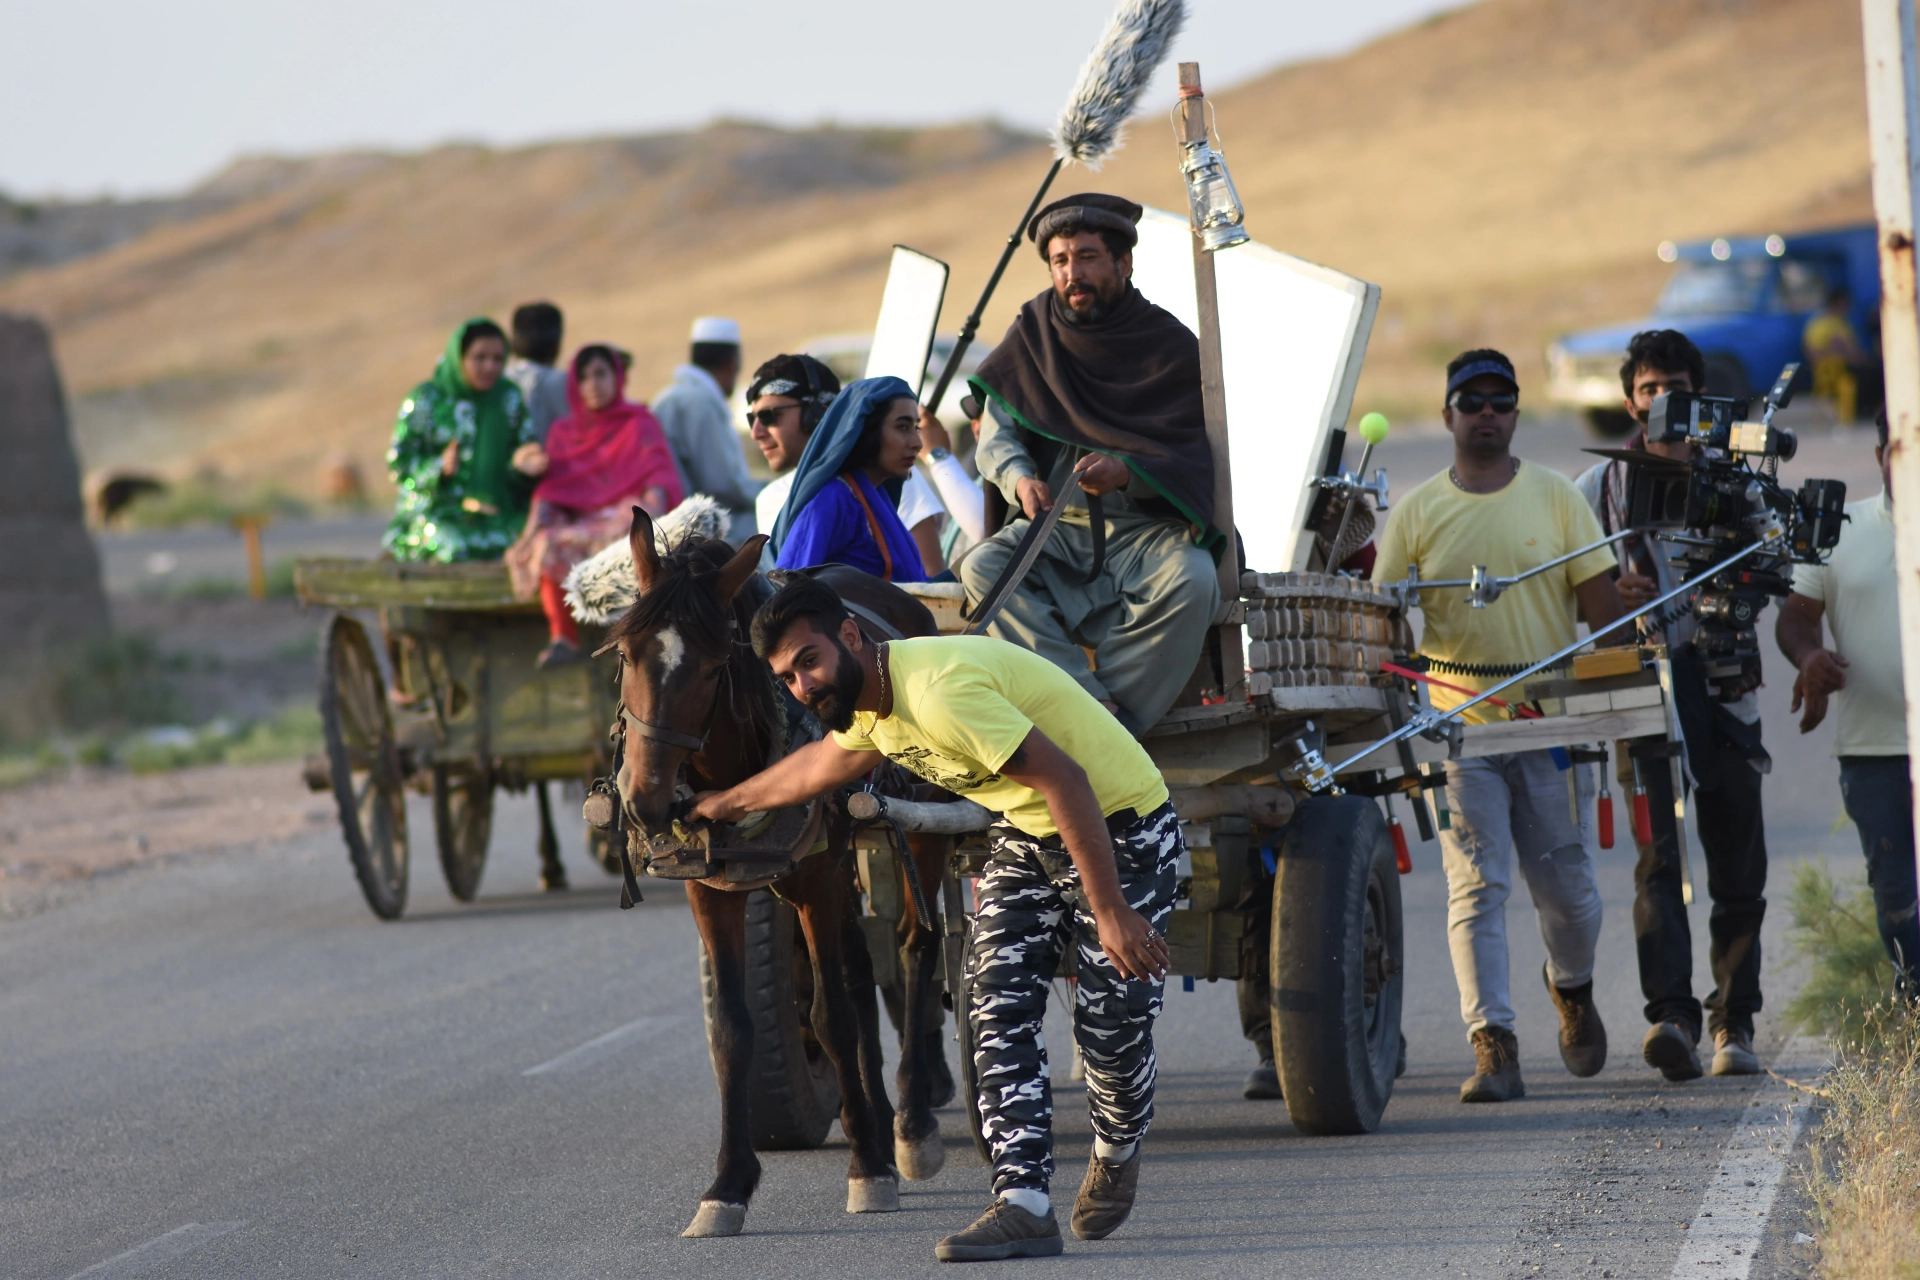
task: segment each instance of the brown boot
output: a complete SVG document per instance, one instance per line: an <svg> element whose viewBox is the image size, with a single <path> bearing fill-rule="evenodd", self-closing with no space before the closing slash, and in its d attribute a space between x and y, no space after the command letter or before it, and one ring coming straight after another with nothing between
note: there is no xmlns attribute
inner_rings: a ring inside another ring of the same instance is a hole
<svg viewBox="0 0 1920 1280"><path fill-rule="evenodd" d="M1109 1161L1093 1153L1071 1216L1071 1226L1075 1235L1082 1240L1103 1240L1125 1222L1135 1202L1142 1150L1139 1142L1126 1162Z"/></svg>
<svg viewBox="0 0 1920 1280"><path fill-rule="evenodd" d="M1559 1050L1566 1068L1576 1077L1587 1078L1598 1074L1605 1065L1608 1048L1606 1032L1593 998L1593 985L1591 981L1577 987L1557 988L1543 965L1543 979L1560 1018Z"/></svg>
<svg viewBox="0 0 1920 1280"><path fill-rule="evenodd" d="M1517 1038L1512 1031L1504 1028L1484 1027L1472 1032L1470 1039L1476 1058L1476 1073L1462 1083L1461 1102L1466 1103L1507 1101L1524 1097L1525 1091L1518 1062Z"/></svg>

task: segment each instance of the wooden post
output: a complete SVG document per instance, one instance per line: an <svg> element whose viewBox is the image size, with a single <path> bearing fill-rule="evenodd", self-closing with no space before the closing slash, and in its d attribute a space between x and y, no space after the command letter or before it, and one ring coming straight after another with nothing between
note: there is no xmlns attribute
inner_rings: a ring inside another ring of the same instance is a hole
<svg viewBox="0 0 1920 1280"><path fill-rule="evenodd" d="M1239 611L1230 607L1240 597L1240 569L1233 511L1233 496L1216 279L1212 254L1204 250L1196 226L1192 245L1197 301L1204 418L1214 471L1214 524L1226 540L1218 565L1219 585L1225 620L1215 628L1222 675L1222 694L1231 706L1247 698ZM1205 104L1197 62L1181 62L1178 69L1182 142L1207 140Z"/></svg>
<svg viewBox="0 0 1920 1280"><path fill-rule="evenodd" d="M1908 742L1920 745L1920 312L1917 308L1915 194L1920 188L1920 67L1916 67L1916 0L1861 0L1873 190L1879 234L1882 305L1882 347L1895 533L1895 550ZM1920 780L1914 786L1916 829L1920 829ZM1910 767L1920 760L1920 752L1909 751Z"/></svg>
<svg viewBox="0 0 1920 1280"><path fill-rule="evenodd" d="M261 537L261 531L266 521L264 516L248 514L234 517L231 525L242 535L248 567L249 595L256 600L264 600L267 594L267 586Z"/></svg>

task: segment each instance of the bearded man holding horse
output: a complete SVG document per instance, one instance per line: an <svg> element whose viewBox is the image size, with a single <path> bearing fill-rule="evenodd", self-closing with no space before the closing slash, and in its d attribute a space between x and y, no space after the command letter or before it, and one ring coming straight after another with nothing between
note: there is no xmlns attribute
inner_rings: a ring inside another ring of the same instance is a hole
<svg viewBox="0 0 1920 1280"><path fill-rule="evenodd" d="M1053 1160L1051 1092L1041 1029L1049 986L1070 937L1079 950L1073 1026L1084 1056L1094 1148L1071 1221L1081 1239L1102 1239L1124 1223L1136 1196L1142 1140L1151 1119L1156 1067L1151 1028L1161 1009L1169 951L1162 931L1173 906L1181 833L1165 784L1145 751L1091 695L1056 665L1011 643L986 637L932 637L873 644L832 587L816 577L792 580L761 606L752 623L753 646L788 690L833 731L742 783L700 796L691 813L717 823L800 803L852 783L885 758L1000 815L991 831L992 859L977 889L977 923L968 960L982 1130L993 1156L995 1201L973 1225L938 1242L942 1262L1058 1255L1063 1241L1049 1199Z"/></svg>

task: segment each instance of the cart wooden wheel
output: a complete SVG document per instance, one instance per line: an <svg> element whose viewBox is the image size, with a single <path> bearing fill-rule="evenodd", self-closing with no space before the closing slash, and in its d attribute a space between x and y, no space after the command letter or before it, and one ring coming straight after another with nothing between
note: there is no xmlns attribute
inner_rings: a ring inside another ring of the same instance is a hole
<svg viewBox="0 0 1920 1280"><path fill-rule="evenodd" d="M746 996L753 1027L753 1053L749 1076L749 1136L754 1150L812 1149L821 1146L841 1106L837 1075L811 1023L814 989L812 960L795 910L764 889L748 893L745 905ZM703 1005L709 1029L718 1013L718 995L709 959L703 947L701 961Z"/></svg>
<svg viewBox="0 0 1920 1280"><path fill-rule="evenodd" d="M1400 885L1394 852L1380 806L1363 796L1308 798L1294 811L1276 873L1270 970L1272 1023L1277 1063L1290 1116L1297 1129L1309 1134L1355 1134L1376 1129L1392 1091L1401 1052L1400 1022L1404 984Z"/></svg>
<svg viewBox="0 0 1920 1280"><path fill-rule="evenodd" d="M383 677L363 626L349 616L336 614L327 631L320 688L320 708L332 782L344 838L355 873L369 906L382 919L396 919L403 913L407 895L409 863L404 779Z"/></svg>
<svg viewBox="0 0 1920 1280"><path fill-rule="evenodd" d="M433 771L433 808L436 840L441 865L450 892L461 902L472 902L481 882L490 841L493 791L491 779L477 769L436 764Z"/></svg>

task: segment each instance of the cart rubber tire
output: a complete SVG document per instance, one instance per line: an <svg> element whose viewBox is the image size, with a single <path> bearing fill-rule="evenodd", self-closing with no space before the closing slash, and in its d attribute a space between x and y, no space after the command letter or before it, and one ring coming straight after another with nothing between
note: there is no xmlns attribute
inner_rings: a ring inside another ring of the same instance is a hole
<svg viewBox="0 0 1920 1280"><path fill-rule="evenodd" d="M984 1136L983 1121L980 1110L977 1072L974 1055L976 1044L974 1029L971 1022L972 984L970 975L963 970L959 997L954 1013L957 1029L956 1036L961 1067L959 1090L964 1098L970 1131L977 1153L991 1168L993 1156ZM971 930L969 921L969 946Z"/></svg>
<svg viewBox="0 0 1920 1280"><path fill-rule="evenodd" d="M810 1149L822 1146L841 1107L838 1079L824 1046L811 1028L814 970L796 911L764 889L749 893L745 904L746 998L752 1022L753 1056L749 1074L749 1129L751 1145L758 1151ZM709 959L703 948L701 963L703 1006L710 1032L719 1001Z"/></svg>
<svg viewBox="0 0 1920 1280"><path fill-rule="evenodd" d="M408 890L409 864L404 779L383 677L363 626L340 613L330 622L323 647L319 699L332 786L350 860L368 905L380 919L397 919L403 914Z"/></svg>
<svg viewBox="0 0 1920 1280"><path fill-rule="evenodd" d="M1288 828L1274 886L1271 967L1272 1030L1283 1090L1293 1125L1309 1135L1370 1133L1377 1127L1392 1092L1400 1049L1400 1023L1404 989L1401 894L1394 850L1378 804L1364 796L1313 797L1300 804Z"/></svg>
<svg viewBox="0 0 1920 1280"><path fill-rule="evenodd" d="M490 844L493 790L491 781L472 770L437 764L433 770L433 811L436 841L441 865L449 891L460 902L473 902L481 882Z"/></svg>

